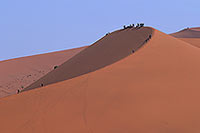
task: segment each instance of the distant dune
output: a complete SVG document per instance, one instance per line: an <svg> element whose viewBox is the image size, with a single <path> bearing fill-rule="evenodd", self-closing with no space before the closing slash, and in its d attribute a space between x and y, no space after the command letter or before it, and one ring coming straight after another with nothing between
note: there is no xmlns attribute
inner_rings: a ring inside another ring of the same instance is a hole
<svg viewBox="0 0 200 133"><path fill-rule="evenodd" d="M191 28L182 30L178 32L171 34L169 35L172 35L174 37L181 39L181 40L193 45L194 46L200 48L200 27L195 27L197 28Z"/></svg>
<svg viewBox="0 0 200 133"><path fill-rule="evenodd" d="M46 74L50 71L54 69L54 66L58 66L72 57L87 47L82 47L80 48L73 49L43 54L37 55L19 58L9 60L1 61L0 62L0 97L9 96L7 95L15 94L18 89L22 90L23 89L40 78Z"/></svg>
<svg viewBox="0 0 200 133"><path fill-rule="evenodd" d="M200 48L200 38L178 38L186 42L191 44L196 47Z"/></svg>
<svg viewBox="0 0 200 133"><path fill-rule="evenodd" d="M177 38L200 38L200 27L196 27L198 28L187 28L178 32L170 34L171 35Z"/></svg>
<svg viewBox="0 0 200 133"><path fill-rule="evenodd" d="M1 98L0 103L0 129L2 133L27 133L31 132L38 133L128 133L196 133L200 132L199 122L200 124L200 96L199 82L200 74L200 49L192 46L185 42L153 29L149 28L144 28L136 33L130 30L124 30L119 33L114 33L81 52L73 57L76 62L84 67L84 62L77 59L83 59L89 68L94 65L96 67L90 72L85 68L68 80L58 76L59 72L55 72L60 70L64 74L71 70L75 73L73 69L65 69L60 66L51 73L56 75L53 80L47 78L50 82L44 87L23 92L9 97ZM152 39L146 43L137 51L131 54L131 50L140 47L139 42L147 37L147 33L153 33ZM95 65L100 61L101 68ZM78 64L74 69L79 68ZM89 61L85 60L87 56ZM90 57L95 54L97 56ZM94 61L93 65L90 61Z"/></svg>
<svg viewBox="0 0 200 133"><path fill-rule="evenodd" d="M196 31L200 31L200 27L197 27L193 28L189 28Z"/></svg>

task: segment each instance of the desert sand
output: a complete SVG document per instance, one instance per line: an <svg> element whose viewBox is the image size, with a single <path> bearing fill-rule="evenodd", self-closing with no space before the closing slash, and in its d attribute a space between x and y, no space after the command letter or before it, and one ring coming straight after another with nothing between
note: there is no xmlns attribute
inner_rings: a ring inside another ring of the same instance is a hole
<svg viewBox="0 0 200 133"><path fill-rule="evenodd" d="M182 30L178 32L171 34L169 34L177 38L178 38L183 41L187 42L188 44L192 44L194 46L199 48L200 46L200 27L194 27L196 28L191 28Z"/></svg>
<svg viewBox="0 0 200 133"><path fill-rule="evenodd" d="M0 99L0 130L4 133L24 133L31 132L44 133L44 132L53 133L109 133L196 133L200 132L200 106L199 102L200 98L199 80L200 70L200 49L178 39L151 28L153 34L152 38L134 53L128 53L135 45L130 45L128 41L136 39L132 36L125 39L123 45L109 45L111 49L116 49L116 51L120 51L119 49L126 50L121 58L117 58L114 61L106 58L99 59L102 64L104 60L106 65L102 65L100 70L94 65L96 69L90 72L76 76L67 80L60 80L42 87L23 92L19 94ZM126 30L121 32L117 39L123 39L124 34L135 31ZM102 46L99 53L109 50ZM92 57L97 63L99 58ZM56 76L62 77L63 72ZM109 40L115 35L111 34ZM62 70L60 66L56 71ZM145 33L140 37L144 38ZM107 63L108 60L113 63ZM94 44L91 48L98 44Z"/></svg>
<svg viewBox="0 0 200 133"><path fill-rule="evenodd" d="M192 28L189 28L196 31L200 31L200 27L196 27Z"/></svg>
<svg viewBox="0 0 200 133"><path fill-rule="evenodd" d="M181 40L193 45L194 46L200 48L200 38L180 38L178 39L182 39Z"/></svg>
<svg viewBox="0 0 200 133"><path fill-rule="evenodd" d="M169 34L177 38L200 38L200 28L198 27L194 28L187 28L182 30L175 33Z"/></svg>
<svg viewBox="0 0 200 133"><path fill-rule="evenodd" d="M60 65L78 53L86 47L80 47L82 48L78 48L67 50L55 52L44 54L36 55L13 59L2 61L0 61L0 98L3 97L10 95L15 94L18 89L22 90L23 89L43 76L49 72L54 69L54 66L58 66Z"/></svg>

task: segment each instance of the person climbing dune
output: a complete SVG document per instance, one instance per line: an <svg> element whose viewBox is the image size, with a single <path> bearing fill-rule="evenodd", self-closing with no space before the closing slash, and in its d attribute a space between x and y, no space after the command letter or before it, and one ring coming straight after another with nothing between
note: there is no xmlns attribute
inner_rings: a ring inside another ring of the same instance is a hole
<svg viewBox="0 0 200 133"><path fill-rule="evenodd" d="M124 24L123 28L126 29L127 28Z"/></svg>

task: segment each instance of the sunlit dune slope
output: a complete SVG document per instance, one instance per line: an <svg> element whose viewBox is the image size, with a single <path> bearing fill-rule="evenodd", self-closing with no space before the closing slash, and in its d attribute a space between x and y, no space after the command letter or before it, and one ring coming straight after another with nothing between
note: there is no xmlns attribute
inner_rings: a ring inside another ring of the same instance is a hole
<svg viewBox="0 0 200 133"><path fill-rule="evenodd" d="M194 46L200 48L200 38L180 38L178 39L182 39L181 40L193 45Z"/></svg>
<svg viewBox="0 0 200 133"><path fill-rule="evenodd" d="M26 88L23 90L28 90L40 87L40 86L47 85L58 82L73 78L94 71L104 67L120 60L130 55L131 54L146 43L145 40L147 40L152 33L152 29L148 27L144 27L139 29L131 28L123 30L116 31L104 37L98 41L96 43L85 49L75 56L61 65L56 69L52 71L43 77Z"/></svg>
<svg viewBox="0 0 200 133"><path fill-rule="evenodd" d="M33 132L42 133L46 132L51 133L122 133L196 133L200 132L199 122L200 124L200 96L199 82L200 74L200 53L199 49L170 36L155 30L152 39L139 50L135 53L113 64L98 70L72 79L42 87L42 88L24 92L20 94L4 98L0 100L0 128L2 133L22 133Z"/></svg>
<svg viewBox="0 0 200 133"><path fill-rule="evenodd" d="M173 37L180 38L200 38L200 28L198 27L196 28L188 28L175 33L169 34L172 35Z"/></svg>
<svg viewBox="0 0 200 133"><path fill-rule="evenodd" d="M69 59L87 47L82 47L80 48L72 49L44 54L31 56L13 59L10 60L0 61L0 97L9 96L7 95L15 94L17 89L22 89L26 87L40 78L46 74L55 68L53 67L61 64Z"/></svg>

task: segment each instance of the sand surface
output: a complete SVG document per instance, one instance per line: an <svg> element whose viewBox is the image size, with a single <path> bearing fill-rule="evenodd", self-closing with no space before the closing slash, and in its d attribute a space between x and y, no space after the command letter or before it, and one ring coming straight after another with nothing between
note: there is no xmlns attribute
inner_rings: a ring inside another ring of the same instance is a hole
<svg viewBox="0 0 200 133"><path fill-rule="evenodd" d="M200 48L200 38L180 38L178 39L182 39L181 40L193 45L194 46Z"/></svg>
<svg viewBox="0 0 200 133"><path fill-rule="evenodd" d="M198 27L194 28L187 28L178 32L170 34L171 35L174 37L179 38L200 38L200 28Z"/></svg>
<svg viewBox="0 0 200 133"><path fill-rule="evenodd" d="M200 103L199 105L200 97L199 81L200 77L200 49L192 46L180 40L155 30L152 39L136 52L117 62L97 70L72 79L56 83L40 88L28 91L8 97L0 99L0 129L2 133L27 133L31 132L38 133L121 133L200 133Z"/></svg>
<svg viewBox="0 0 200 133"><path fill-rule="evenodd" d="M60 65L87 47L82 47L80 48L73 49L43 54L37 55L19 58L9 60L1 61L0 62L0 97L9 96L7 95L15 94L18 89L22 90L23 89L43 76L49 72L54 69L54 66Z"/></svg>
<svg viewBox="0 0 200 133"><path fill-rule="evenodd" d="M196 27L194 28L190 28L193 30L200 31L200 27Z"/></svg>

